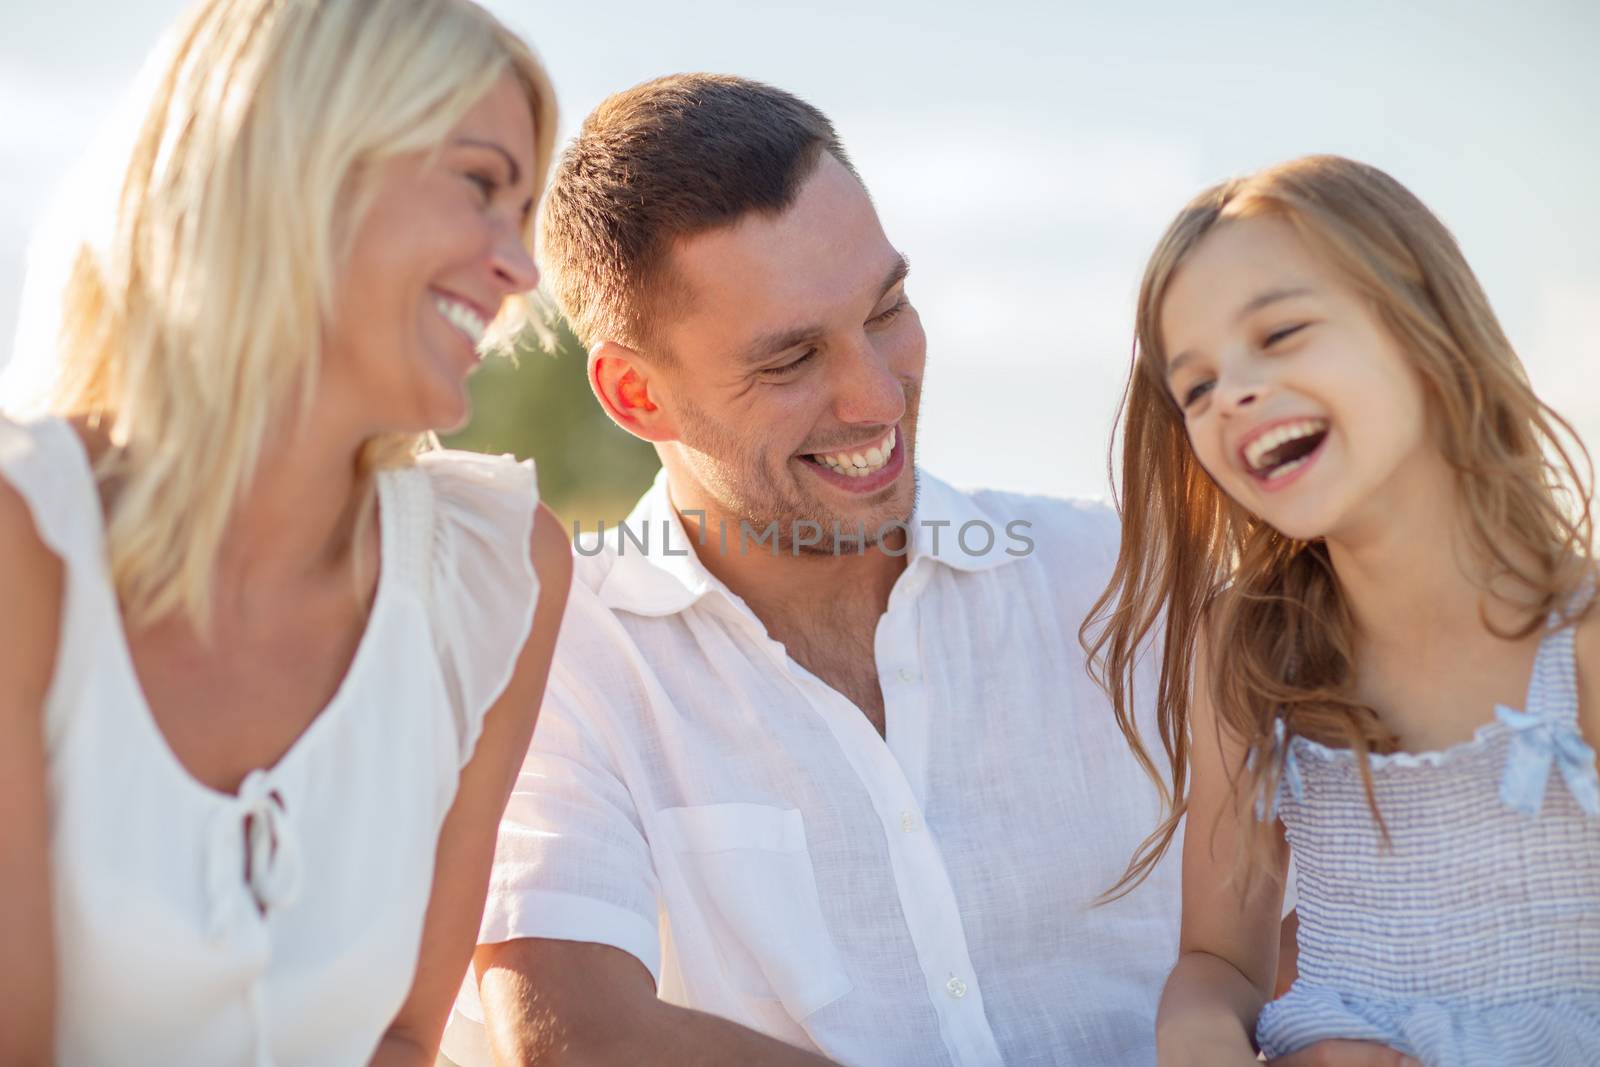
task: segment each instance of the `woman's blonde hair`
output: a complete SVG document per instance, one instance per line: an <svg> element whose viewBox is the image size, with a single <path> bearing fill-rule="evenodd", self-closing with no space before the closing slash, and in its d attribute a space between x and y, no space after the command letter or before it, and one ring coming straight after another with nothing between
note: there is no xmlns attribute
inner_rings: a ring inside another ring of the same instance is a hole
<svg viewBox="0 0 1600 1067"><path fill-rule="evenodd" d="M1264 853L1288 736L1297 735L1355 750L1378 825L1382 827L1365 754L1392 750L1395 741L1374 712L1351 695L1353 623L1322 541L1292 541L1232 501L1200 466L1189 444L1183 414L1167 389L1160 311L1176 271L1211 231L1230 221L1269 215L1288 221L1312 252L1337 269L1399 342L1424 388L1435 438L1456 478L1472 550L1493 580L1507 577L1533 593L1538 609L1512 638L1540 628L1546 612L1564 609L1582 582L1591 556L1591 466L1571 427L1535 395L1477 280L1445 226L1403 186L1379 169L1338 157L1313 155L1209 188L1187 204L1162 237L1147 267L1138 297L1135 349L1121 412L1121 549L1112 578L1079 634L1098 682L1109 692L1123 734L1166 798L1167 818L1141 845L1108 898L1137 887L1169 847L1184 812L1197 646L1210 649L1205 673L1220 729L1244 746L1244 761L1229 771L1241 802L1236 815L1251 825L1241 857L1246 873ZM1139 737L1133 714L1136 662L1159 633L1159 676L1154 696L1158 729L1170 768L1170 784L1162 779Z"/></svg>
<svg viewBox="0 0 1600 1067"><path fill-rule="evenodd" d="M338 271L370 200L372 168L393 156L437 147L468 110L508 71L521 83L532 112L536 140L535 197L542 191L555 139L555 101L545 71L526 45L484 10L467 0L201 0L173 30L121 183L111 234L79 247L62 297L60 351L48 404L50 411L99 423L113 442L99 474L118 486L108 518L108 551L115 584L131 623L185 611L204 629L209 615L210 582L224 534L271 434L290 430L311 399ZM407 463L427 438L393 436L366 442L357 473ZM492 336L502 342L522 326L527 303L513 300L497 321Z"/></svg>

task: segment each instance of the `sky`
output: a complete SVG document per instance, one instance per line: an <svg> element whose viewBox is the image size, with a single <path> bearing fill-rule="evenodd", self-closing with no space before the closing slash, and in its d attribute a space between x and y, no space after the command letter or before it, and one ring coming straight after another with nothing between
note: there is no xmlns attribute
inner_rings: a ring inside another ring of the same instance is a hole
<svg viewBox="0 0 1600 1067"><path fill-rule="evenodd" d="M1127 2L820 0L797 4L695 0L582 4L492 0L489 5L545 58L561 100L563 141L606 94L663 73L702 69L751 76L794 91L829 113L873 195L889 235L914 264L910 289L930 340L918 460L956 484L1105 497L1108 448L1131 347L1133 300L1144 262L1164 226L1188 198L1212 182L1304 153L1337 152L1380 166L1410 186L1454 231L1542 394L1600 449L1600 64L1600 6L1587 0L1409 2L1348 0L1339 4ZM30 238L68 170L127 89L145 54L185 4L171 0L26 0L0 9L0 365L10 356Z"/></svg>

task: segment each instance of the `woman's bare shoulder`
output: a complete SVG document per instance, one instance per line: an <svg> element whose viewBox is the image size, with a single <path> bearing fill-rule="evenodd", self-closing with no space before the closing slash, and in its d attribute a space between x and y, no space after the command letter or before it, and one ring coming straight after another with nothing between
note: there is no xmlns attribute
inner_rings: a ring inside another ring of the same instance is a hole
<svg viewBox="0 0 1600 1067"><path fill-rule="evenodd" d="M573 566L571 544L561 520L546 504L540 503L537 507L531 535L530 555L542 586L559 586L563 591L570 583Z"/></svg>
<svg viewBox="0 0 1600 1067"><path fill-rule="evenodd" d="M14 575L37 568L43 557L54 558L37 529L32 509L20 490L0 474L0 574Z"/></svg>
<svg viewBox="0 0 1600 1067"><path fill-rule="evenodd" d="M0 677L11 678L35 695L40 695L52 672L64 581L63 563L45 543L35 525L33 511L19 490L0 476L0 589L6 589L7 635L0 648Z"/></svg>

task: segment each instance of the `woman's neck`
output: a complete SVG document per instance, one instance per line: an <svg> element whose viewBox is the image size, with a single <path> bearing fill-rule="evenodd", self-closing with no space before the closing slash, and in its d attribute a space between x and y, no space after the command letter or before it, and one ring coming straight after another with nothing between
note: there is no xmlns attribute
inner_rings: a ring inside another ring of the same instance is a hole
<svg viewBox="0 0 1600 1067"><path fill-rule="evenodd" d="M357 463L362 441L348 430L333 426L313 412L303 424L274 433L230 523L218 561L217 587L220 594L294 584L343 570L349 565L365 493L371 490L358 479Z"/></svg>

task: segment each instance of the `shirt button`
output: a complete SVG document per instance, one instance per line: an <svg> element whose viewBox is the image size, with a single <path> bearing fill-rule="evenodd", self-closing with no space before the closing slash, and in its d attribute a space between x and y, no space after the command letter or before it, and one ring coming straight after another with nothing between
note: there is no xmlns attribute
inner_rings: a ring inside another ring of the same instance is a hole
<svg viewBox="0 0 1600 1067"><path fill-rule="evenodd" d="M900 817L900 824L903 832L910 834L916 831L916 819L910 811L903 811Z"/></svg>
<svg viewBox="0 0 1600 1067"><path fill-rule="evenodd" d="M918 672L908 667L903 667L898 670L898 677L904 682L909 683L916 682L919 678Z"/></svg>
<svg viewBox="0 0 1600 1067"><path fill-rule="evenodd" d="M967 984L956 976L952 975L946 984L946 988L950 997L954 999L961 999L967 994Z"/></svg>

